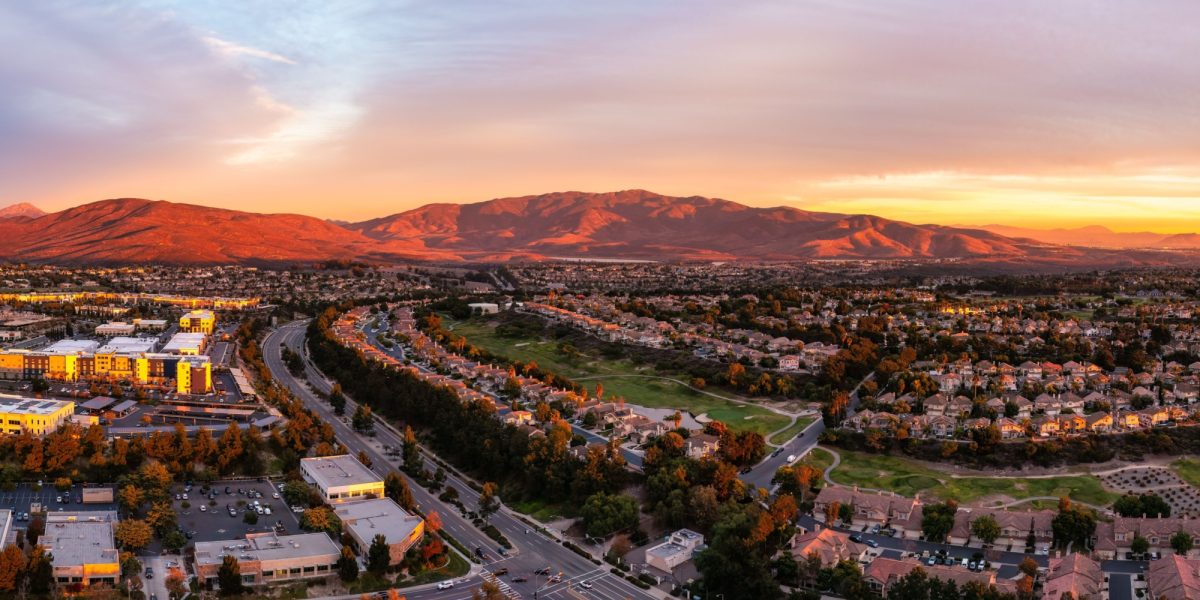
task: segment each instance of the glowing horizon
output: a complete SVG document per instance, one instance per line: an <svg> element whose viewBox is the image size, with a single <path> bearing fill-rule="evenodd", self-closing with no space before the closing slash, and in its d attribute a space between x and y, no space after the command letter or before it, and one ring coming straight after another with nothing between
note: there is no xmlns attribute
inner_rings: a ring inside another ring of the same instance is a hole
<svg viewBox="0 0 1200 600"><path fill-rule="evenodd" d="M289 212L353 221L393 214L431 202L465 202L569 190L600 192L641 188L669 195L718 197L750 205L875 215L909 222L973 226L996 224L1045 229L1099 224L1115 231L1200 232L1200 81L1182 58L1200 51L1194 28L1200 4L1177 0L1111 6L1078 0L973 5L937 0L762 2L744 6L710 0L650 3L627 0L577 6L522 0L504 4L362 1L250 7L218 1L139 0L105 4L79 2L13 3L0 7L0 39L23 52L0 55L0 206L27 201L49 212L110 197L142 197L261 212Z"/></svg>

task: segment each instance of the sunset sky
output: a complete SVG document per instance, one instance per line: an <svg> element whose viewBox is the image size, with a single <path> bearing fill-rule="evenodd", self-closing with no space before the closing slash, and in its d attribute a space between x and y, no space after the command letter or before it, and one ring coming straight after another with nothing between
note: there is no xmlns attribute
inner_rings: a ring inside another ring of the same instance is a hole
<svg viewBox="0 0 1200 600"><path fill-rule="evenodd" d="M28 201L48 211L109 197L134 196L266 212L298 212L331 218L364 220L431 202L462 202L563 190L608 191L640 187L667 194L716 196L758 206L777 205L836 212L863 212L922 223L1048 226L1106 225L1116 230L1200 231L1200 4L1194 0L872 0L527 2L515 0L313 1L207 1L55 2L0 3L0 205Z"/></svg>

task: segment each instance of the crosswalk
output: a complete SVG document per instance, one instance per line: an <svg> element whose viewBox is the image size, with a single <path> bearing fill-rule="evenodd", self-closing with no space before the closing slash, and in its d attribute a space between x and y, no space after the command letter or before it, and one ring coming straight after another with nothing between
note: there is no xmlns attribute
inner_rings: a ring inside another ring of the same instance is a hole
<svg viewBox="0 0 1200 600"><path fill-rule="evenodd" d="M495 584L504 595L511 600L522 600L522 595L515 590L506 582L500 579L490 572L485 570L481 576L484 580Z"/></svg>

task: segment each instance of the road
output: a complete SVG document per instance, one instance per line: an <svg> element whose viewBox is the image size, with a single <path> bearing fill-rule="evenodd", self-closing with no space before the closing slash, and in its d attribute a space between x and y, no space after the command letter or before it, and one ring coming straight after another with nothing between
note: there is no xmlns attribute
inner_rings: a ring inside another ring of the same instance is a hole
<svg viewBox="0 0 1200 600"><path fill-rule="evenodd" d="M778 469L783 466L789 464L788 458L793 456L797 460L818 444L821 433L825 430L824 419L818 418L796 436L783 444L752 469L751 473L741 475L743 482L764 488L772 488L771 480ZM859 402L859 391L863 383L873 378L874 372L863 378L849 394L850 398L848 416L852 415Z"/></svg>
<svg viewBox="0 0 1200 600"><path fill-rule="evenodd" d="M643 600L657 597L611 574L608 565L599 566L567 549L552 538L531 529L505 508L492 516L490 522L514 544L515 551L509 558L500 558L496 550L497 544L461 515L455 507L444 504L406 476L418 507L424 512L436 510L442 518L444 530L469 549L482 548L488 558L481 568L473 568L467 584L461 584L450 590L405 589L404 594L411 598L433 597L451 599L470 598L470 589L478 586L481 572L505 568L510 570L509 578L500 578L514 592L512 597L557 599L582 597L609 600L630 599ZM373 470L382 476L390 472L399 472L390 464L399 460L385 455L383 445L398 447L402 446L401 436L381 421L374 437L358 434L333 412L332 408L289 372L283 362L281 349L284 344L305 356L305 376L312 385L324 394L333 386L307 359L304 341L307 322L298 322L282 326L268 335L264 343L264 359L273 376L287 387L323 420L332 426L338 439L353 453L364 452L371 460ZM456 475L448 473L446 486L456 488L461 501L472 511L477 504L478 494ZM562 573L563 581L546 587L546 579L535 576L532 572L543 567ZM527 577L530 581L511 584L508 579L516 575ZM577 590L576 585L586 580L594 586L589 590ZM348 398L346 414L352 413L356 405ZM426 463L432 471L437 465Z"/></svg>

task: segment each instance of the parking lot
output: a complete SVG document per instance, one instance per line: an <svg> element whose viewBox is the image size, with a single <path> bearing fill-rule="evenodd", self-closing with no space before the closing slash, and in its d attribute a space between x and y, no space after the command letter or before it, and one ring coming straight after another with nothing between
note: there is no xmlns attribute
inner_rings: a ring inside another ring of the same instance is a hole
<svg viewBox="0 0 1200 600"><path fill-rule="evenodd" d="M299 529L297 515L289 510L282 499L273 497L280 492L272 481L259 481L216 482L206 491L202 486L194 486L190 492L185 492L183 486L175 486L172 491L172 501L177 513L179 526L185 531L192 534L192 541L211 541L244 537L245 533L263 532L275 529L281 533L297 533ZM255 513L258 519L257 524L247 524L244 520L245 512L253 510L256 500L264 510L263 514ZM188 493L188 500L181 499L184 493ZM265 514L267 507L272 511L270 515Z"/></svg>
<svg viewBox="0 0 1200 600"><path fill-rule="evenodd" d="M114 503L96 503L82 504L81 499L81 486L75 485L67 492L60 492L47 482L39 491L34 484L20 484L12 491L0 491L0 507L12 509L14 518L14 526L21 528L27 527L27 522L18 520L18 515L31 512L30 507L32 503L41 503L43 509L49 512L70 511L116 511L118 506Z"/></svg>

